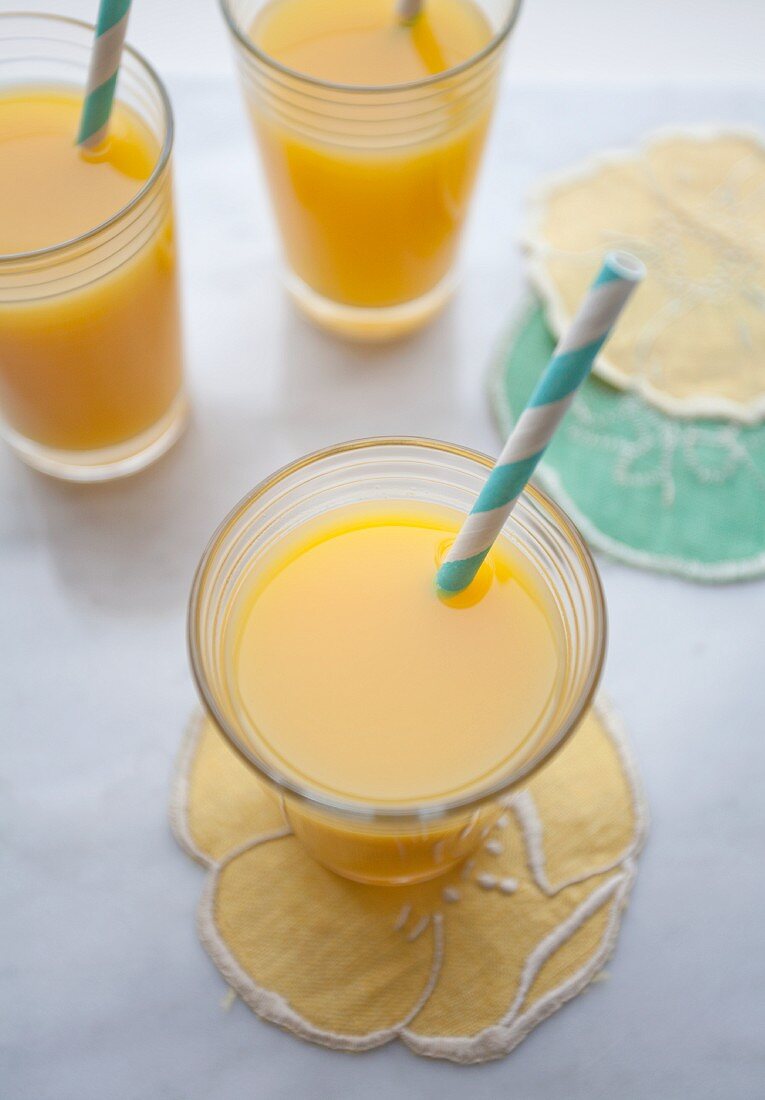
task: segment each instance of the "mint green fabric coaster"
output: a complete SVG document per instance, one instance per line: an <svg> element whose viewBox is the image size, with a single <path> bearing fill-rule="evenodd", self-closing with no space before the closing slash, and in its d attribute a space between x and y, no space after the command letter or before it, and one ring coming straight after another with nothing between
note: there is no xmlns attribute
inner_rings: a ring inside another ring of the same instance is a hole
<svg viewBox="0 0 765 1100"><path fill-rule="evenodd" d="M673 418L649 406L639 398L591 377L584 385L537 469L536 480L572 517L592 545L629 564L679 574L697 580L723 582L765 574L765 425L750 427L721 420ZM555 346L540 304L531 306L502 347L490 379L492 403L503 434L509 432Z"/></svg>

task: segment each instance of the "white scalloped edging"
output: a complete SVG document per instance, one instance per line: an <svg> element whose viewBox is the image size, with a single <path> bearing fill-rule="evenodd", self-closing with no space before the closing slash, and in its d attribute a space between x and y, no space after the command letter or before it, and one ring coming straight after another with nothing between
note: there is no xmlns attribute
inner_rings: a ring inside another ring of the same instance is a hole
<svg viewBox="0 0 765 1100"><path fill-rule="evenodd" d="M200 851L191 836L186 822L190 771L205 719L197 714L189 724L179 758L169 809L172 831L184 851L210 869L198 910L198 929L201 940L217 968L242 1000L257 1014L307 1040L336 1049L359 1052L381 1046L399 1038L417 1054L464 1063L484 1061L506 1055L540 1023L588 985L610 957L616 945L621 916L636 876L636 858L644 842L648 823L646 804L622 727L608 703L600 696L593 707L616 749L630 792L635 825L633 840L614 862L562 883L551 884L547 877L539 819L529 791L508 798L508 807L516 816L524 838L528 867L541 890L551 896L576 883L613 871L560 925L549 933L527 958L517 993L502 1020L472 1036L425 1036L412 1031L410 1026L436 987L447 947L443 916L436 911L421 930L432 937L432 962L422 994L404 1018L389 1027L362 1035L342 1034L317 1027L298 1013L283 996L258 984L241 966L222 937L215 920L215 898L220 875L226 865L254 847L290 837L289 827L273 830L242 845L216 864ZM525 997L546 961L598 911L607 903L612 907L598 950L582 967L525 1013L521 1011ZM409 910L401 923L401 932L410 914Z"/></svg>
<svg viewBox="0 0 765 1100"><path fill-rule="evenodd" d="M765 141L761 133L752 127L728 127L696 126L686 128L664 127L653 131L633 147L615 149L591 155L571 168L548 175L537 185L527 201L527 219L519 241L528 254L528 274L543 301L551 329L557 337L568 328L571 318L563 304L555 284L549 276L544 261L548 254L562 252L550 248L541 236L541 224L550 194L567 184L594 177L602 168L634 161L653 146L672 139L682 139L704 142L726 137L738 138L751 142L765 154ZM624 374L609 358L606 351L597 356L593 370L600 377L620 389L637 393L653 406L675 417L684 419L702 417L731 419L743 424L754 425L765 419L765 393L746 403L724 398L701 396L694 398L675 398L662 389L653 386L648 378ZM593 270L601 260L601 249L592 249ZM586 257L589 253L583 252L576 255Z"/></svg>

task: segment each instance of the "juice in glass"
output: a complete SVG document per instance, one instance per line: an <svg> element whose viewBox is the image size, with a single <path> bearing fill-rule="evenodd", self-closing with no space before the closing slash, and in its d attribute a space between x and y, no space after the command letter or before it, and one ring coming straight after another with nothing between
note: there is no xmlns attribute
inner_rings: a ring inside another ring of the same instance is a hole
<svg viewBox="0 0 765 1100"><path fill-rule="evenodd" d="M411 27L398 22L393 0L323 0L322 4L308 0L223 0L224 11L237 38L246 98L260 148L287 261L287 285L301 306L317 321L348 335L373 339L396 336L423 323L444 302L452 288L454 264L492 110L503 44L515 17L517 2L485 6L478 0L429 0Z"/></svg>
<svg viewBox="0 0 765 1100"><path fill-rule="evenodd" d="M273 521L260 533L260 497L244 505L204 560L195 586L190 621L194 670L214 719L282 800L285 815L297 837L321 863L349 877L366 882L406 882L439 875L473 850L501 811L499 795L548 754L581 703L582 682L591 691L603 645L594 632L589 657L572 677L570 591L562 597L544 559L509 534L498 540L469 590L446 600L435 592L434 578L440 559L459 528L463 513L425 487L427 468L412 475L414 493L420 476L422 495L374 495L368 500L356 479L354 500L342 475L334 502L323 467L333 460L320 455L304 487L322 511L298 508L300 470L288 474L280 507L283 529L276 538ZM583 612L596 623L601 596L589 555L582 576L591 589ZM370 442L369 447L393 452L393 466L400 462L395 444ZM297 522L285 523L294 495ZM236 568L230 575L224 562L229 555ZM212 632L208 636L203 622L209 613Z"/></svg>
<svg viewBox="0 0 765 1100"><path fill-rule="evenodd" d="M140 58L126 51L121 81L136 102L116 101L106 139L96 148L82 151L74 144L82 105L82 90L56 78L79 34L89 42L90 29L65 21L29 17L0 17L0 78L6 67L13 80L0 79L0 156L5 169L0 175L0 409L5 437L27 462L51 474L78 480L94 480L132 472L155 458L176 439L184 420L180 325L169 162L172 128L166 96ZM7 22L27 21L42 51L49 53L49 82L19 83L18 40L4 38Z"/></svg>

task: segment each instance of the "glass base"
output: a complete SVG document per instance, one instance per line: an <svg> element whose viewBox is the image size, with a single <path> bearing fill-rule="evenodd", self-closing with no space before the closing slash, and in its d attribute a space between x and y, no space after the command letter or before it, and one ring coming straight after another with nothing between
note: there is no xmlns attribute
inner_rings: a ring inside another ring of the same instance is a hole
<svg viewBox="0 0 765 1100"><path fill-rule="evenodd" d="M189 405L186 393L181 393L174 401L167 413L147 431L113 447L87 451L78 451L49 448L30 440L3 424L0 431L7 443L26 464L40 472L59 479L77 482L93 482L106 481L131 475L152 464L174 444L182 433L188 420Z"/></svg>
<svg viewBox="0 0 765 1100"><path fill-rule="evenodd" d="M363 342L385 342L405 336L424 326L442 309L455 290L457 279L455 274L451 273L428 293L415 300L388 307L358 307L336 302L317 293L291 272L286 272L283 277L287 291L304 314L321 328L352 340Z"/></svg>
<svg viewBox="0 0 765 1100"><path fill-rule="evenodd" d="M364 885L389 887L404 886L410 886L432 881L452 871L461 864L465 863L471 852L465 854L447 863L440 864L427 870L400 875L388 874L377 875L357 873L342 865L338 865L329 859L320 858L308 849L309 853L321 866L342 878Z"/></svg>

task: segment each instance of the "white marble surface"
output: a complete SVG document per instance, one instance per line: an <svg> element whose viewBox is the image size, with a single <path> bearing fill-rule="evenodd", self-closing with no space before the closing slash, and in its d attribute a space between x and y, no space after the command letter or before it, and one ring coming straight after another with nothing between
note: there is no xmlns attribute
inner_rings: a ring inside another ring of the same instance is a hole
<svg viewBox="0 0 765 1100"><path fill-rule="evenodd" d="M569 83L576 81L635 82L651 88L658 76L676 84L691 81L720 86L734 81L762 86L763 0L617 0L522 0L522 13L514 34L512 69L517 78ZM134 0L130 20L130 40L150 57L161 73L169 77L189 74L223 76L230 72L230 50L216 0ZM93 21L98 0L14 0L9 6L15 9L50 11Z"/></svg>
<svg viewBox="0 0 765 1100"><path fill-rule="evenodd" d="M197 418L182 444L156 468L125 483L96 488L67 487L29 473L4 451L0 457L2 800L0 1094L11 1100L231 1100L237 1098L522 1098L526 1100L730 1100L764 1095L765 878L763 874L765 682L761 671L765 582L709 589L602 562L613 627L605 685L630 727L653 815L652 831L609 977L556 1015L506 1060L469 1069L418 1059L397 1044L363 1056L348 1056L303 1043L256 1019L240 1002L223 1012L224 984L196 941L193 917L203 873L176 849L166 824L166 795L182 726L193 700L184 647L184 598L204 541L225 510L261 476L298 453L342 438L386 432L435 435L494 451L498 444L483 396L483 374L492 349L523 294L517 243L522 194L537 175L605 144L627 142L657 123L728 121L765 124L765 95L749 91L632 90L512 85L502 102L467 242L464 287L451 308L431 330L393 349L350 349L311 329L292 312L275 281L274 237L232 81L174 81L178 120L178 181L190 376Z"/></svg>

